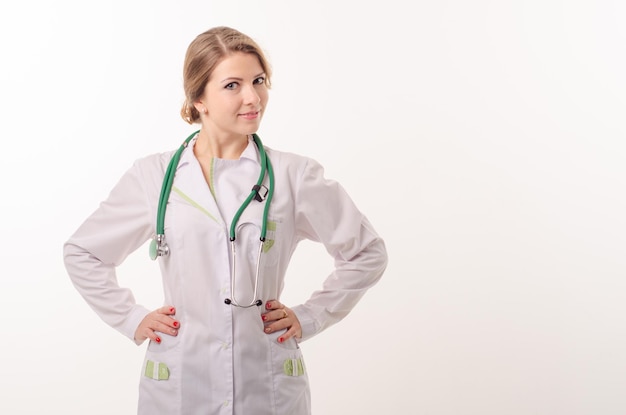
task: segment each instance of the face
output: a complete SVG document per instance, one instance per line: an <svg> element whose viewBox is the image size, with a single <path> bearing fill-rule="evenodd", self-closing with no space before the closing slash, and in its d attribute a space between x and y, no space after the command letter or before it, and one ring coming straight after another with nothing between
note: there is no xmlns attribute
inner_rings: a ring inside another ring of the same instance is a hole
<svg viewBox="0 0 626 415"><path fill-rule="evenodd" d="M225 138L250 134L258 130L265 109L268 101L268 91L265 81L265 74L256 55L245 53L235 53L226 57L217 65L205 87L204 94L195 104L200 113L203 127L207 129L209 134Z"/></svg>

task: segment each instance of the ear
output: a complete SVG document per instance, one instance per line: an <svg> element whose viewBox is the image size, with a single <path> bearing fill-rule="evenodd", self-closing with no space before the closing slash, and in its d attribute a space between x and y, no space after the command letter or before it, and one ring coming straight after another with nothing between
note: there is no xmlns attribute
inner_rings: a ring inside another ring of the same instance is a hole
<svg viewBox="0 0 626 415"><path fill-rule="evenodd" d="M208 113L208 109L207 108L202 101L197 101L193 104L197 111L202 114L206 114Z"/></svg>

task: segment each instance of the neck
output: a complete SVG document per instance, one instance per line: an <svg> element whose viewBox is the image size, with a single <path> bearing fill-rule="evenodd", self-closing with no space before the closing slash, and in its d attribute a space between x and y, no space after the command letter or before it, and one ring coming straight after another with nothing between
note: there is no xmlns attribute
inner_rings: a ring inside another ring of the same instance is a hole
<svg viewBox="0 0 626 415"><path fill-rule="evenodd" d="M208 158L235 159L239 159L242 153L248 145L248 135L226 136L209 135L205 130L201 130L196 141L194 148L194 154L199 158Z"/></svg>

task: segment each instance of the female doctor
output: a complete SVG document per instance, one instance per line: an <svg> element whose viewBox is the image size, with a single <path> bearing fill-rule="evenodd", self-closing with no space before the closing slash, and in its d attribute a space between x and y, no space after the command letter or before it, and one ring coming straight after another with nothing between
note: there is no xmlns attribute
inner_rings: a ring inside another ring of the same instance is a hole
<svg viewBox="0 0 626 415"><path fill-rule="evenodd" d="M264 147L256 133L267 105L271 71L262 51L252 39L230 27L215 27L196 37L188 47L184 65L185 100L181 113L186 122L202 126L178 150L140 158L121 178L105 201L89 216L64 245L65 266L76 289L105 322L139 344L150 339L141 373L138 409L140 414L220 414L291 415L310 414L310 396L306 368L298 344L344 318L364 294L381 276L388 262L384 243L339 184L324 178L322 167L312 159ZM298 242L305 239L321 242L334 260L335 267L322 286L304 304L288 307L279 302L286 270ZM126 257L152 238L151 255L159 260L164 290L164 307L151 311L136 303L130 290L118 286L115 269Z"/></svg>

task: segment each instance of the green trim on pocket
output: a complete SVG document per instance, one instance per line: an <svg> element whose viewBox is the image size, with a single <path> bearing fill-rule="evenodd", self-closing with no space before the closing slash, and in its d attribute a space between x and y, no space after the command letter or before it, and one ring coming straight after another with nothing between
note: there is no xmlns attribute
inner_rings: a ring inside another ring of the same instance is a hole
<svg viewBox="0 0 626 415"><path fill-rule="evenodd" d="M275 242L273 239L267 239L263 242L262 249L263 253L266 253L271 249Z"/></svg>
<svg viewBox="0 0 626 415"><path fill-rule="evenodd" d="M154 362L147 359L144 375L149 378L157 380L169 380L169 370L166 364L158 362Z"/></svg>
<svg viewBox="0 0 626 415"><path fill-rule="evenodd" d="M274 245L275 241L275 234L277 227L277 223L274 221L269 221L268 219L267 223L266 228L270 235L268 235L263 243L262 250L263 253L267 253Z"/></svg>
<svg viewBox="0 0 626 415"><path fill-rule="evenodd" d="M287 359L284 361L283 368L285 374L289 376L300 376L304 375L305 371L304 364L302 358L298 358L296 359Z"/></svg>
<svg viewBox="0 0 626 415"><path fill-rule="evenodd" d="M278 224L274 221L269 221L268 219L267 226L267 230L270 231L276 231L277 225Z"/></svg>

